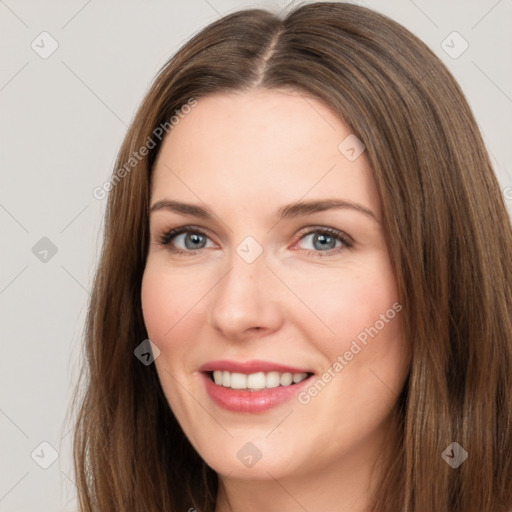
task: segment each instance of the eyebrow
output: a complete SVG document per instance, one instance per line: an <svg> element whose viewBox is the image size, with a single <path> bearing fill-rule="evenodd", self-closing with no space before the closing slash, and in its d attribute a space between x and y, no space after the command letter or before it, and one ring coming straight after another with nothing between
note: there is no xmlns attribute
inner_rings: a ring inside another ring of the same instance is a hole
<svg viewBox="0 0 512 512"><path fill-rule="evenodd" d="M364 206L351 201L340 199L326 199L315 201L302 201L290 204L277 209L276 216L279 221L308 215L332 209L341 209L348 208L359 212L369 217L374 221L380 225L380 222L372 211ZM162 199L154 203L150 208L149 213L161 210L166 210L184 215L189 215L204 219L212 220L215 216L209 208L167 199Z"/></svg>

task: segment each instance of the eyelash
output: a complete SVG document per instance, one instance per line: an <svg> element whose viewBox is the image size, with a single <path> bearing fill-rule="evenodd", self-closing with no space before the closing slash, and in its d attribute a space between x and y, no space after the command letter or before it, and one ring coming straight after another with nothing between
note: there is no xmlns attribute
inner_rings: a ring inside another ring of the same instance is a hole
<svg viewBox="0 0 512 512"><path fill-rule="evenodd" d="M353 247L353 241L346 235L342 232L333 228L321 227L323 228L316 228L306 232L300 237L299 241L309 235L317 233L331 236L341 241L344 247L333 248L327 251L309 250L305 250L307 253L317 257L321 257L332 256L333 254L337 254L341 251ZM158 242L159 245L168 246L173 238L183 233L189 233L198 234L210 238L203 230L190 226L184 226L182 227L173 229L166 231L159 237ZM202 249L189 250L185 250L174 248L168 248L172 253L179 254L195 255L195 254Z"/></svg>

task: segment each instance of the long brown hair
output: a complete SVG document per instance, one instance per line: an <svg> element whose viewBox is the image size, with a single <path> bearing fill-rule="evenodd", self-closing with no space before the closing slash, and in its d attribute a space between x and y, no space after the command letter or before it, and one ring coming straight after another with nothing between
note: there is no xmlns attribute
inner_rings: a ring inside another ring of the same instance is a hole
<svg viewBox="0 0 512 512"><path fill-rule="evenodd" d="M363 7L342 3L319 2L300 6L282 17L260 9L238 11L219 19L194 36L162 68L132 122L119 153L108 196L102 252L93 287L85 333L85 359L81 383L77 386L75 404L79 402L74 441L75 468L81 512L185 511L192 507L203 512L214 512L218 478L195 451L177 423L161 389L154 365L144 366L134 355L134 350L147 336L141 310L141 284L148 248L148 212L151 170L160 146L159 129L189 102L215 92L245 91L255 88L290 88L326 102L365 144L384 212L383 224L404 310L404 334L412 349L411 371L396 407L400 428L400 439L377 491L371 498L371 510L379 512L507 512L512 509L512 238L510 220L482 138L464 95L446 68L424 43L391 19ZM454 441L468 452L468 459L457 468L450 467L440 455ZM136 158L143 146L150 148L144 158Z"/></svg>

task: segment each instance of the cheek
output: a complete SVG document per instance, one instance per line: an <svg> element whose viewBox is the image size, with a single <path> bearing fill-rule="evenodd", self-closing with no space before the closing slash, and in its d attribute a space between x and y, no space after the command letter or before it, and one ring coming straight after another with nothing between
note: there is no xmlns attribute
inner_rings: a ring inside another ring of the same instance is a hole
<svg viewBox="0 0 512 512"><path fill-rule="evenodd" d="M329 342L330 346L338 349L376 323L378 328L382 327L381 315L389 311L392 317L396 316L393 304L399 301L395 279L391 270L382 265L372 264L363 269L352 269L335 272L330 269L325 274L319 273L312 280L310 275L295 281L294 290L297 296L301 298L313 314L307 316L310 330L315 331L317 335ZM390 326L397 322L388 322L385 331L391 331Z"/></svg>
<svg viewBox="0 0 512 512"><path fill-rule="evenodd" d="M166 313L166 311L170 312L174 311L172 301L172 296L166 291L166 287L151 266L147 266L144 273L141 286L141 301L144 320L149 337L153 341L158 342L163 336L166 331L171 327L170 323L171 319Z"/></svg>
<svg viewBox="0 0 512 512"><path fill-rule="evenodd" d="M384 258L376 256L365 262L364 267L345 268L338 272L317 273L313 281L310 276L298 280L295 290L315 315L308 314L297 320L325 358L326 370L338 361L337 369L331 369L335 374L344 376L337 379L333 389L339 386L351 390L352 396L373 400L383 392L389 392L386 388L399 389L404 372L407 368L407 349L403 341L401 315L396 280L391 267ZM382 387L380 379L387 383Z"/></svg>
<svg viewBox="0 0 512 512"><path fill-rule="evenodd" d="M180 416L187 415L187 411L190 406L186 396L182 395L179 383L185 374L191 373L193 368L188 357L191 351L191 345L190 340L197 339L197 334L194 330L198 324L194 319L198 309L197 305L201 291L198 287L190 286L190 275L186 278L174 269L172 273L158 262L148 260L141 284L141 296L143 316L149 339L158 346L161 352L160 356L154 361L164 393L172 410Z"/></svg>
<svg viewBox="0 0 512 512"><path fill-rule="evenodd" d="M177 329L184 327L197 312L201 299L208 292L208 283L203 279L195 279L191 274L174 269L170 272L157 263L148 260L141 284L141 296L143 315L149 337L157 343L172 339Z"/></svg>

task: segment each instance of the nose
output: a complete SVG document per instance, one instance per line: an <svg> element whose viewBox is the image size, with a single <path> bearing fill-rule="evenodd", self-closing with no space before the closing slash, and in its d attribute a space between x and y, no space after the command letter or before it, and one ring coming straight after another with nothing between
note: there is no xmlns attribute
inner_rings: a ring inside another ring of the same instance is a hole
<svg viewBox="0 0 512 512"><path fill-rule="evenodd" d="M242 340L255 334L262 335L278 330L282 323L283 308L279 306L279 289L278 282L272 272L268 268L263 254L253 262L248 263L235 253L230 261L230 267L210 295L211 304L208 314L208 324L218 331L226 338L233 340Z"/></svg>

